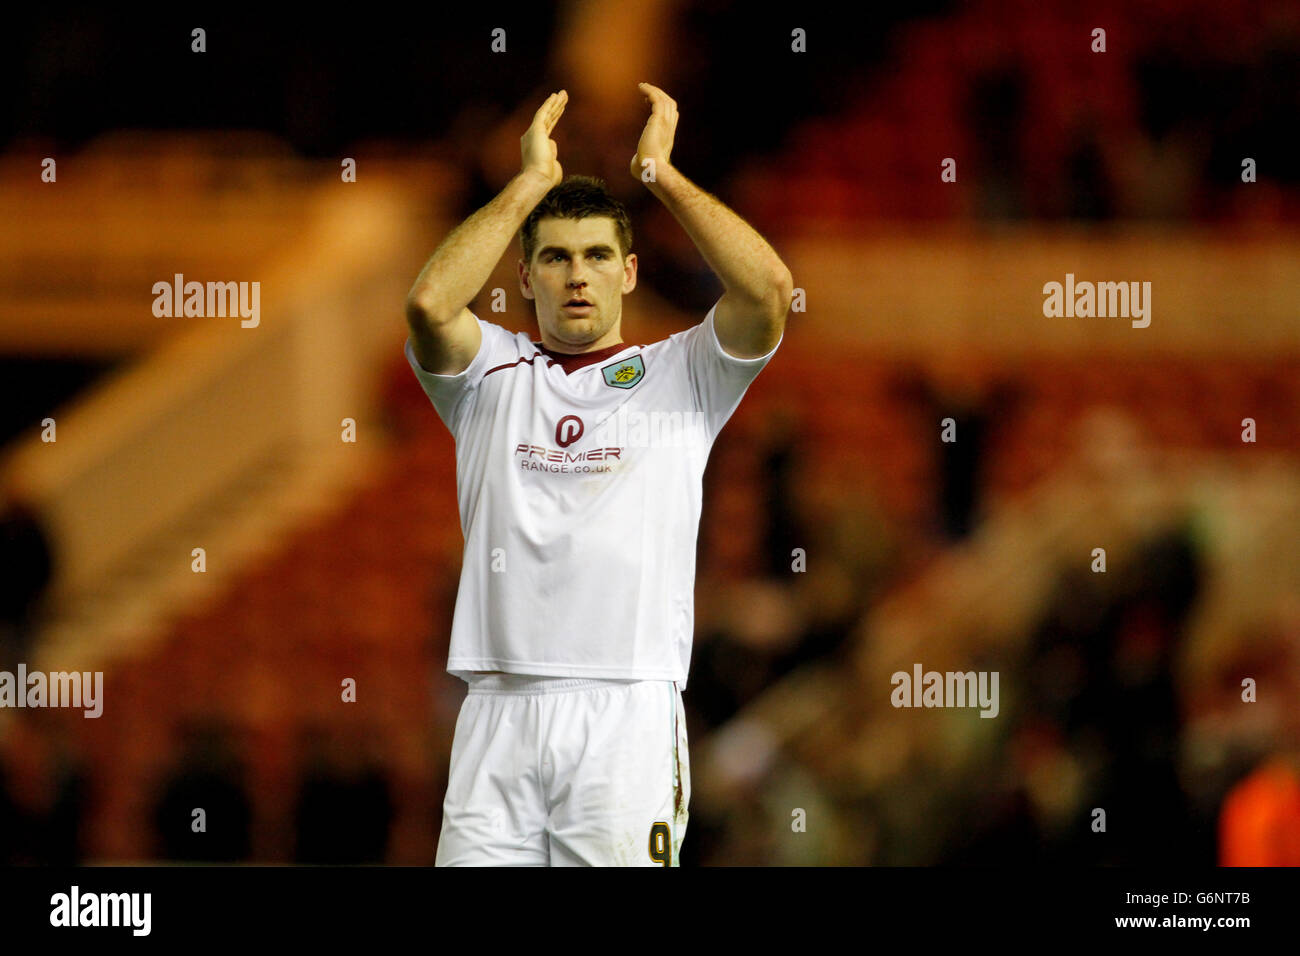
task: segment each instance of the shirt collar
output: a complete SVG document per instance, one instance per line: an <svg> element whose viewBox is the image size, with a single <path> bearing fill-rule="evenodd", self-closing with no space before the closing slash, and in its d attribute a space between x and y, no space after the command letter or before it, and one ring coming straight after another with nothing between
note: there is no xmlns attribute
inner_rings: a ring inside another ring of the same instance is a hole
<svg viewBox="0 0 1300 956"><path fill-rule="evenodd" d="M624 343L618 343L598 350L576 354L570 354L557 352L548 348L539 342L531 343L542 353L549 357L552 363L556 363L560 365L566 374L611 357L615 354L630 348L639 347Z"/></svg>

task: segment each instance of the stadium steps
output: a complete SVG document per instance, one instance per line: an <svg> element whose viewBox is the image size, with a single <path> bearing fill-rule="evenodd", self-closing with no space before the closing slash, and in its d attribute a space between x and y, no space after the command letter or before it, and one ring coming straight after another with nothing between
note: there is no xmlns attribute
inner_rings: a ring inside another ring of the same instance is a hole
<svg viewBox="0 0 1300 956"><path fill-rule="evenodd" d="M0 247L14 252L0 268L0 301L20 302L33 320L58 303L60 321L4 321L0 333L21 339L23 352L132 352L119 371L58 410L59 445L46 446L32 428L6 449L10 465L33 489L56 547L56 574L45 603L49 614L34 655L52 667L101 667L121 654L135 654L166 629L167 615L217 597L236 571L337 501L389 452L368 380L378 358L391 356L401 328L373 320L402 296L425 254L420 215L438 218L439 198L453 193L455 177L439 164L380 162L365 185L341 188L335 171L265 152L266 144L253 137L246 158L231 139L134 134L97 145L62 166L59 189L33 187L22 162L0 160L0 193L42 226L29 238L22 227L0 230ZM260 279L268 289L260 328L245 333L234 319L155 319L149 306L150 283L178 271L189 279ZM336 429L344 416L357 420L361 441L342 445ZM134 323L111 321L128 294L136 296ZM192 572L190 551L205 546L207 572Z"/></svg>
<svg viewBox="0 0 1300 956"><path fill-rule="evenodd" d="M104 666L114 655L139 653L152 637L158 637L168 615L210 600L223 590L246 563L254 560L333 504L374 465L375 454L366 446L357 446L353 467L336 476L321 476L314 463L276 455L243 476L212 501L133 550L128 558L86 591L69 595L54 609L43 631L39 657L53 663L64 658L77 661L77 667ZM192 571L191 548L205 547L206 572Z"/></svg>

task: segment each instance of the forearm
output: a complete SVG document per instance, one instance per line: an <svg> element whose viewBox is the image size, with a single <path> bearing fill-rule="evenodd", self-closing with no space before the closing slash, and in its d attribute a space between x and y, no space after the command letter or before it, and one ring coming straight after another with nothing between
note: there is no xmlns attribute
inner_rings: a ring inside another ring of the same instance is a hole
<svg viewBox="0 0 1300 956"><path fill-rule="evenodd" d="M774 250L759 233L718 199L697 186L670 164L658 164L655 181L646 184L651 191L669 209L691 238L728 293L757 301L765 301L790 281L789 270Z"/></svg>
<svg viewBox="0 0 1300 956"><path fill-rule="evenodd" d="M515 176L495 198L454 229L437 248L417 278L407 297L408 309L415 308L426 316L451 318L478 294L529 214L551 187L541 176L522 172Z"/></svg>

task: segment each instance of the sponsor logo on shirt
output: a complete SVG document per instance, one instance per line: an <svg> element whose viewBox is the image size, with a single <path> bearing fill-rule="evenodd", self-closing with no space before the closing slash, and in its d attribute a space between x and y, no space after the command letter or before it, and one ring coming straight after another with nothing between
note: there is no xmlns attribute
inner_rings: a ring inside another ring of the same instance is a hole
<svg viewBox="0 0 1300 956"><path fill-rule="evenodd" d="M519 443L513 454L523 470L546 471L557 473L602 473L614 470L607 462L621 459L623 449L618 447L605 447L573 452L526 443Z"/></svg>
<svg viewBox="0 0 1300 956"><path fill-rule="evenodd" d="M566 448L581 437L586 429L583 420L577 415L569 414L562 417L557 423L555 434L556 443L562 448Z"/></svg>

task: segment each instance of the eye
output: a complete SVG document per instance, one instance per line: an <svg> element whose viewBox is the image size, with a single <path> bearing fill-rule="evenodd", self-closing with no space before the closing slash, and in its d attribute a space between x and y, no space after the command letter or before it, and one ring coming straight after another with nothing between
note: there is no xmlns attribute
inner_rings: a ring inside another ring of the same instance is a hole
<svg viewBox="0 0 1300 956"><path fill-rule="evenodd" d="M602 259L606 258L605 254L603 253L594 253L595 256Z"/></svg>

